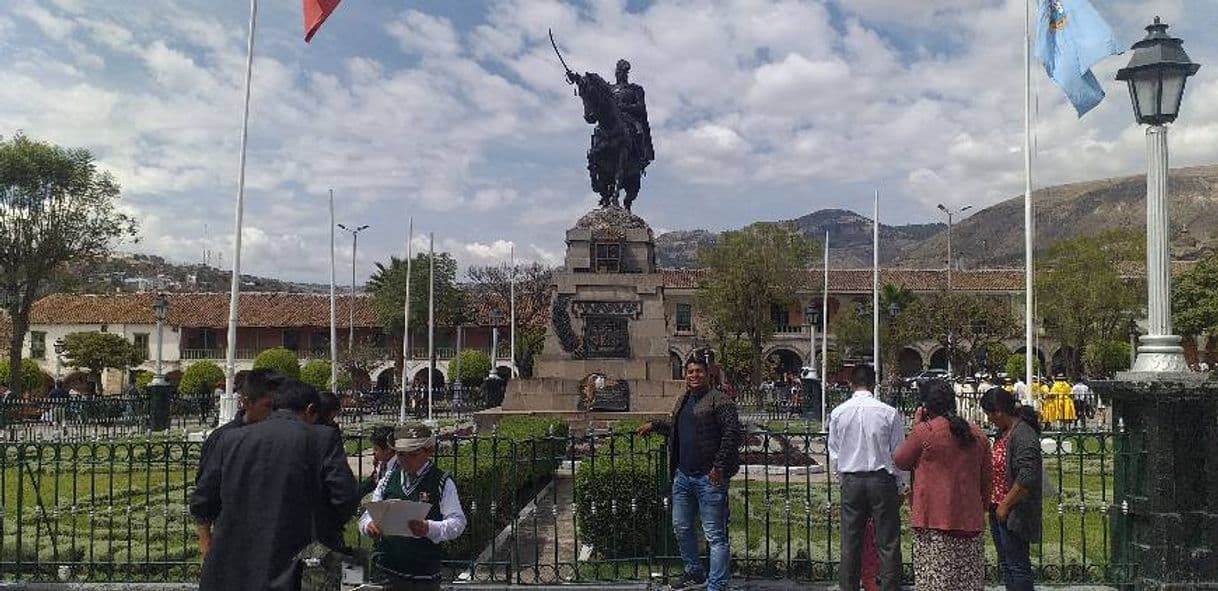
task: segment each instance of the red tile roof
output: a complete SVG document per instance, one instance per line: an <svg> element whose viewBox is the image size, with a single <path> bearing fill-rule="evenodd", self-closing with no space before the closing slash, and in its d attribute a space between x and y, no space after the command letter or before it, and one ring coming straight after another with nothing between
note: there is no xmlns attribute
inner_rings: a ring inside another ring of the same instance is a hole
<svg viewBox="0 0 1218 591"><path fill-rule="evenodd" d="M35 302L31 310L31 324L155 324L155 317L151 308L155 294L149 293L125 294L81 294L59 293L49 295ZM281 293L241 293L239 301L239 327L329 327L329 296L324 294ZM209 328L226 328L228 319L229 293L174 293L169 295L170 306L168 324L174 326ZM358 294L355 298L354 325L361 328L380 327L371 296ZM337 327L349 327L350 296L339 296L336 303Z"/></svg>

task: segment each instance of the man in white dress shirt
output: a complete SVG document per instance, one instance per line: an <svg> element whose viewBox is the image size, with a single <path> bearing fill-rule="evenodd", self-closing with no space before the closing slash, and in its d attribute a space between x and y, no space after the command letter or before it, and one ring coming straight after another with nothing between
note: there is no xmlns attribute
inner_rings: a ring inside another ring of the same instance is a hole
<svg viewBox="0 0 1218 591"><path fill-rule="evenodd" d="M381 479L372 495L372 501L395 499L408 500L433 504L426 520L416 520L409 523L413 537L383 535L367 511L359 521L359 531L376 540L373 548L372 563L386 589L394 591L439 591L443 552L440 544L458 537L466 528L466 520L453 479L431 462L437 442L431 430L420 422L395 429L393 447L396 452L397 463Z"/></svg>
<svg viewBox="0 0 1218 591"><path fill-rule="evenodd" d="M841 483L841 559L839 583L843 591L857 591L860 586L863 532L868 519L874 519L876 544L881 564L879 575L881 590L896 591L901 588L900 507L901 497L908 488L908 475L894 466L893 455L905 438L903 418L895 408L878 400L873 393L875 378L874 370L868 364L854 367L851 382L854 392L852 398L834 409L829 420L829 456Z"/></svg>

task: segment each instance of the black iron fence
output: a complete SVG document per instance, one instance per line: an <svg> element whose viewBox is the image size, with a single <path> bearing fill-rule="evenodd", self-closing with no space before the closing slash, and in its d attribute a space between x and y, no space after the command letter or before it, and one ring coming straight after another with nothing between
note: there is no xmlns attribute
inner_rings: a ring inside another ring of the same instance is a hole
<svg viewBox="0 0 1218 591"><path fill-rule="evenodd" d="M528 584L662 579L679 574L681 568L671 530L670 484L662 438L634 436L632 424L620 424L615 432L570 435L563 424L539 419L507 420L494 432L449 431L443 438L435 461L455 479L469 523L462 537L446 546L445 577L449 580ZM98 581L190 581L199 575L199 555L187 506L201 443L191 441L145 438L131 441L76 441L0 443L0 579ZM825 433L764 427L751 430L741 449L744 467L729 485L729 535L737 577L834 581L839 558L837 481L827 467ZM1043 442L1046 474L1043 540L1032 549L1039 581L1123 583L1132 577L1122 511L1128 505L1116 495L1118 455L1138 453L1121 432L1046 433ZM344 441L354 473L362 480L371 472L372 457L365 435L351 429ZM345 537L361 560L368 561L372 546L350 524ZM902 541L907 562L913 558L907 520ZM989 574L996 579L994 550L987 540Z"/></svg>
<svg viewBox="0 0 1218 591"><path fill-rule="evenodd" d="M419 387L408 390L404 405L402 390L379 390L354 392L345 401L338 420L344 424L358 424L372 422L396 422L402 412L410 419L425 419L429 417L439 420L454 419L463 420L472 418L473 413L501 404L503 400L492 392L489 400L486 391L479 387L450 385L434 388L429 398L427 387Z"/></svg>
<svg viewBox="0 0 1218 591"><path fill-rule="evenodd" d="M45 439L71 439L125 437L144 433L149 430L152 411L152 400L146 394L115 396L79 396L64 398L42 397L0 400L0 436L10 441L27 441ZM217 400L214 396L186 397L174 395L168 400L169 428L179 430L198 429L213 425L216 418Z"/></svg>

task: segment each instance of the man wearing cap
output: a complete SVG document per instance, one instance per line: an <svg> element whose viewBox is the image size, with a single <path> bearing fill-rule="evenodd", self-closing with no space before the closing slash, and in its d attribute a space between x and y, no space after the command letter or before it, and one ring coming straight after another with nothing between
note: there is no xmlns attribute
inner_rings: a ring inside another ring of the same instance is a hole
<svg viewBox="0 0 1218 591"><path fill-rule="evenodd" d="M378 484L372 495L372 502L395 499L429 503L433 506L425 520L416 520L408 523L414 537L384 536L367 511L361 518L358 525L361 533L374 539L372 562L385 580L386 588L395 591L427 591L440 589L440 578L443 554L440 544L457 538L465 529L466 521L453 480L431 461L437 443L431 429L419 422L396 428L392 447L396 453L397 463Z"/></svg>

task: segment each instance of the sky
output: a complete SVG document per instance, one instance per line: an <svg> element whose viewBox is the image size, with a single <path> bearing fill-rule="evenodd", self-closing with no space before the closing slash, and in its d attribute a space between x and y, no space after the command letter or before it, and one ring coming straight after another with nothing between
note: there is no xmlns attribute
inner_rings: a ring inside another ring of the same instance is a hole
<svg viewBox="0 0 1218 591"><path fill-rule="evenodd" d="M565 230L595 204L584 159L590 131L546 37L552 27L571 67L611 77L617 58L632 61L631 78L645 88L656 153L634 208L656 231L737 228L755 220L790 219L824 207L870 212L873 189L881 191L883 223L942 222L936 204L980 209L1023 191L1023 0L621 0L555 1L345 0L309 44L304 44L299 0L260 0L257 20L244 211L242 273L324 283L329 277L327 190L334 190L338 223L370 226L359 238L357 273L362 282L380 261L405 254L408 219L413 216L416 252L434 231L437 250L452 252L462 266L504 263L513 244L519 260L561 264ZM122 207L140 220L141 240L119 249L160 255L176 262L201 262L209 250L231 268L249 5L245 0L3 0L0 20L0 136L16 133L90 150L123 187ZM1035 185L1040 186L1145 172L1145 141L1115 71L1129 61L1127 55L1109 57L1093 69L1109 97L1081 120L1035 63ZM1189 83L1184 109L1170 136L1172 166L1218 163L1218 3L1213 0L1092 0L1125 48L1145 35L1143 27L1159 14L1202 69ZM337 276L350 277L351 238L339 232Z"/></svg>

